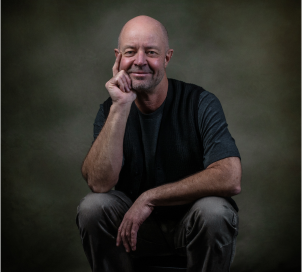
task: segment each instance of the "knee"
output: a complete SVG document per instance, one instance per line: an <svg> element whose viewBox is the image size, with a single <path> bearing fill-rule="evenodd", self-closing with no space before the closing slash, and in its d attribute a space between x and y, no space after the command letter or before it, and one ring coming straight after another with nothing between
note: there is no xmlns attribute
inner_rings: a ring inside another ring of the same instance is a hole
<svg viewBox="0 0 302 272"><path fill-rule="evenodd" d="M79 227L84 228L89 228L96 225L100 222L106 221L106 217L112 213L112 208L113 210L116 203L117 203L113 196L107 193L90 193L85 197L83 198L78 207L77 211L78 221ZM115 218L114 216L111 218Z"/></svg>
<svg viewBox="0 0 302 272"><path fill-rule="evenodd" d="M194 216L194 225L198 226L199 230L201 228L205 229L207 233L214 236L226 231L229 229L233 231L233 230L237 225L237 216L231 206L226 199L218 197L205 197L195 202L192 208L192 212Z"/></svg>

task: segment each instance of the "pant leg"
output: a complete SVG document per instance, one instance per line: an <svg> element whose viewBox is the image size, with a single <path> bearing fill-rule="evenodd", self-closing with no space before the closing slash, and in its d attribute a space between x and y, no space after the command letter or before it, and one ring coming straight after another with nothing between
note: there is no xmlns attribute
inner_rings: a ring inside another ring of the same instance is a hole
<svg viewBox="0 0 302 272"><path fill-rule="evenodd" d="M84 250L93 272L102 271L102 272L111 271L119 271L132 272L132 259L122 246L118 247L116 245L116 236L118 228L122 220L124 215L132 205L131 200L122 193L117 191L112 190L107 193L90 193L83 199L78 207L77 222L81 237ZM117 255L119 260L117 262Z"/></svg>
<svg viewBox="0 0 302 272"><path fill-rule="evenodd" d="M116 247L116 240L117 232L125 214L132 205L132 201L123 193L119 191L113 190L106 193L90 193L83 199L78 207L77 222L81 237L84 250L93 272L103 271L104 272L133 272L133 257L142 256L165 255L170 253L171 249L167 244L156 221L153 218L152 214L140 227L137 238L137 249L135 252L127 253L123 245Z"/></svg>
<svg viewBox="0 0 302 272"><path fill-rule="evenodd" d="M226 199L218 197L205 197L196 201L180 222L176 228L174 239L177 252L182 255L187 255L187 272L224 272L229 271L231 263L233 259L235 251L235 243L238 232L238 216L236 211Z"/></svg>

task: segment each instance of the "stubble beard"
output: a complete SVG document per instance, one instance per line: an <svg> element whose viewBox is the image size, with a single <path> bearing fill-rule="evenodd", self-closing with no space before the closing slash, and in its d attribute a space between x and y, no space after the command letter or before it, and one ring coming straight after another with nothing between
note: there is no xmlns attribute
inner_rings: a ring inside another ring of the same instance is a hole
<svg viewBox="0 0 302 272"><path fill-rule="evenodd" d="M162 72L161 70L157 76L156 77L153 73L152 76L153 77L149 80L139 79L132 80L132 89L137 92L153 93L154 90L157 85L161 82L163 78L165 73L164 70Z"/></svg>

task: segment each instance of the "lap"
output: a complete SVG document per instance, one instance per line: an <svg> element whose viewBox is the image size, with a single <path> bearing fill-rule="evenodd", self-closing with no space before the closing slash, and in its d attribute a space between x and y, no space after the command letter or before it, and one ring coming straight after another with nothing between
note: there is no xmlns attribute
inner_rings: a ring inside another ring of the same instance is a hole
<svg viewBox="0 0 302 272"><path fill-rule="evenodd" d="M237 224L237 213L230 203L225 198L211 196L202 198L187 206L185 213L180 206L179 209L181 216L179 219L166 219L163 217L158 217L153 213L140 227L138 234L137 251L132 254L139 256L158 255L170 255L176 253L176 248L185 247L187 243L187 234L192 230L193 226L200 226L206 223L210 226L220 226L222 221L228 221ZM110 221L111 227L113 226L116 232L125 214L133 203L123 192L112 190L106 193L90 193L82 200L78 208L78 216L81 216L93 224ZM174 205L173 209L177 211L178 207Z"/></svg>
<svg viewBox="0 0 302 272"><path fill-rule="evenodd" d="M90 193L82 199L78 208L78 217L77 222L85 228L95 232L99 224L102 224L102 229L106 229L108 231L116 238L118 228L122 221L125 214L129 209L133 203L123 192L114 190L112 190L106 193ZM159 222L155 219L153 213L140 227L137 236L137 250L131 254L132 256L171 255L171 249L162 232Z"/></svg>

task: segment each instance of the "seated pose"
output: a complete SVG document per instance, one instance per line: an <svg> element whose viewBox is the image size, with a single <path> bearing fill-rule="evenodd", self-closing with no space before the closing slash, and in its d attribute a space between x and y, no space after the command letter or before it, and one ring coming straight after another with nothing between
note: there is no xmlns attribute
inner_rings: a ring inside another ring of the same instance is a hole
<svg viewBox="0 0 302 272"><path fill-rule="evenodd" d="M238 208L231 196L240 193L241 173L240 155L233 139L228 130L224 114L219 101L215 96L198 86L167 78L166 69L174 50L169 48L168 35L164 25L149 16L138 16L127 22L121 30L118 41L118 49L114 49L116 58L113 68L113 77L105 84L110 96L100 107L94 123L94 141L83 163L82 173L92 192L83 199L78 207L77 222L86 255L93 271L124 272L133 272L133 260L141 256L152 256L177 255L187 256L187 272L229 271L234 255L236 237L238 233Z"/></svg>

